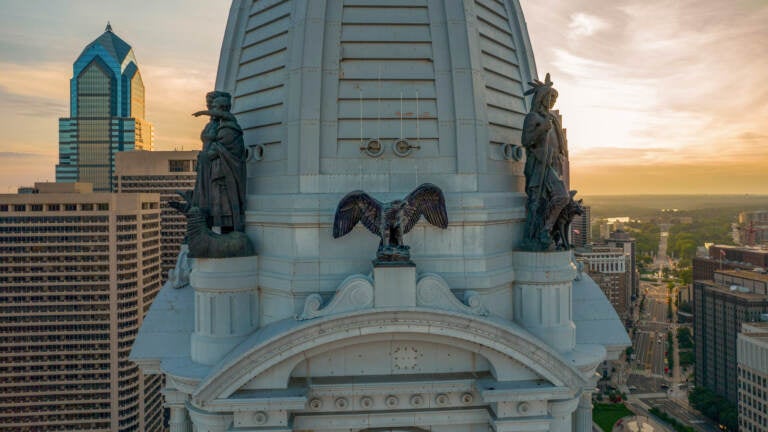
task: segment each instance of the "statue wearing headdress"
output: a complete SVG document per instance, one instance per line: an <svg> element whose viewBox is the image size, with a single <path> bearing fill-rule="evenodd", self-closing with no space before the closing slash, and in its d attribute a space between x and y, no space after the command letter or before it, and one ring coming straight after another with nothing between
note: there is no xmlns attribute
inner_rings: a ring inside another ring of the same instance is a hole
<svg viewBox="0 0 768 432"><path fill-rule="evenodd" d="M527 202L527 219L522 248L526 250L535 251L551 250L561 246L553 241L554 229L559 217L572 199L572 195L568 192L566 173L568 156L565 138L559 118L552 110L558 95L548 73L544 82L537 80L528 84L533 87L524 94L533 95L530 112L525 117L521 142L526 151L526 159L525 170Z"/></svg>
<svg viewBox="0 0 768 432"><path fill-rule="evenodd" d="M216 91L206 94L207 110L196 112L194 116L207 115L211 117L201 133L203 147L198 157L196 184L189 203L191 207L198 207L207 217L207 226L212 227L220 227L222 233L233 231L245 232L244 214L245 210L246 155L242 130L231 112L231 97L229 93Z"/></svg>

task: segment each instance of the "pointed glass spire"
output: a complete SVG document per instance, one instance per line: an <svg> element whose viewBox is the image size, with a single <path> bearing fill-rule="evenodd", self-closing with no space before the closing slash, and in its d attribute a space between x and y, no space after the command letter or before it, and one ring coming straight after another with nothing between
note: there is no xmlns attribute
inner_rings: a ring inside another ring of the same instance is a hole
<svg viewBox="0 0 768 432"><path fill-rule="evenodd" d="M112 32L112 28L110 23L109 20L106 26L105 31L106 32Z"/></svg>

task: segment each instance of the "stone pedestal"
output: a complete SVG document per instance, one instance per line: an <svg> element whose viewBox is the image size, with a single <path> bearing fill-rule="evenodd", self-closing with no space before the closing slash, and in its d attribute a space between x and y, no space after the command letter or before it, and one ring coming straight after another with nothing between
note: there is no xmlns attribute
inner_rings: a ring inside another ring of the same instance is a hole
<svg viewBox="0 0 768 432"><path fill-rule="evenodd" d="M172 406L168 409L170 410L169 429L170 432L192 432L193 430L190 418L185 407Z"/></svg>
<svg viewBox="0 0 768 432"><path fill-rule="evenodd" d="M374 307L416 307L416 268L414 264L404 264L406 265L394 266L389 265L385 266L374 265L373 276L374 274Z"/></svg>
<svg viewBox="0 0 768 432"><path fill-rule="evenodd" d="M169 432L193 432L193 427L186 406L188 395L173 388L166 387L163 391L165 400L165 407L169 409L170 414L169 423ZM171 380L166 381L166 385L170 384Z"/></svg>
<svg viewBox="0 0 768 432"><path fill-rule="evenodd" d="M593 409L591 392L583 392L580 397L578 406L575 417L574 432L591 432L593 423L592 414Z"/></svg>
<svg viewBox="0 0 768 432"><path fill-rule="evenodd" d="M513 253L512 262L515 273L514 298L514 313L516 321L559 352L571 351L575 346L575 326L572 320L572 282L576 274L576 268L571 261L571 251L553 252L527 252L517 251Z"/></svg>
<svg viewBox="0 0 768 432"><path fill-rule="evenodd" d="M576 410L579 400L577 397L576 399L564 400L549 403L549 412L552 418L550 426L550 432L572 432L572 413Z"/></svg>
<svg viewBox="0 0 768 432"><path fill-rule="evenodd" d="M258 276L258 256L217 259L196 258L194 262L189 282L195 291L195 330L191 337L191 357L193 361L208 365L214 364L258 327L259 317Z"/></svg>

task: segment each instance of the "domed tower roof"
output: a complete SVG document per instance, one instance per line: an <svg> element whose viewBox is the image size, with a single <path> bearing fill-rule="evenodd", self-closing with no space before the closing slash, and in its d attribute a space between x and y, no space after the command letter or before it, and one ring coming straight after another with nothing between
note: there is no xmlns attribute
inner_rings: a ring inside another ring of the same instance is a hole
<svg viewBox="0 0 768 432"><path fill-rule="evenodd" d="M450 175L449 183L460 183L454 175L514 177L512 188L522 191L520 153L504 144L519 145L523 119L528 109L524 92L536 73L527 31L518 0L461 2L439 0L282 2L237 0L233 1L217 77L217 87L233 94L233 110L239 117L249 145L262 144L263 158L249 170L255 192L274 191L274 175L337 175L355 177L396 173ZM485 183L478 177L471 177L468 183L441 186L449 191L475 191L498 189L500 183ZM305 183L285 192L321 192L316 186ZM377 187L382 191L406 191L410 186L401 188Z"/></svg>
<svg viewBox="0 0 768 432"><path fill-rule="evenodd" d="M330 232L335 207L342 196L359 188L383 201L402 198L422 183L432 182L445 192L450 224L445 232L420 223L406 239L419 270L440 273L457 289L509 291L512 278L510 255L520 241L525 213L524 153L520 147L522 126L530 102L524 94L529 82L538 76L519 0L437 0L271 1L233 0L223 44L216 87L233 95L233 110L242 126L249 151L246 226L258 246L261 268L272 275L264 289L304 290L304 286L332 291L346 275L367 271L379 239L360 230L335 241Z"/></svg>

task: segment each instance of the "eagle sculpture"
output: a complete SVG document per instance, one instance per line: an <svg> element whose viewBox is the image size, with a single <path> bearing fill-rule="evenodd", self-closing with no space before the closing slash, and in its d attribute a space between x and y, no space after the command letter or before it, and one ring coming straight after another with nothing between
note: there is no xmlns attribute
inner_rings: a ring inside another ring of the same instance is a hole
<svg viewBox="0 0 768 432"><path fill-rule="evenodd" d="M409 247L403 244L403 235L409 232L423 215L429 223L443 229L447 228L448 220L445 199L441 189L431 183L424 183L402 200L395 200L388 203L382 203L361 190L350 192L339 203L336 210L333 229L333 237L338 238L348 234L359 221L371 232L381 238L377 254L377 262L406 262L410 260Z"/></svg>

